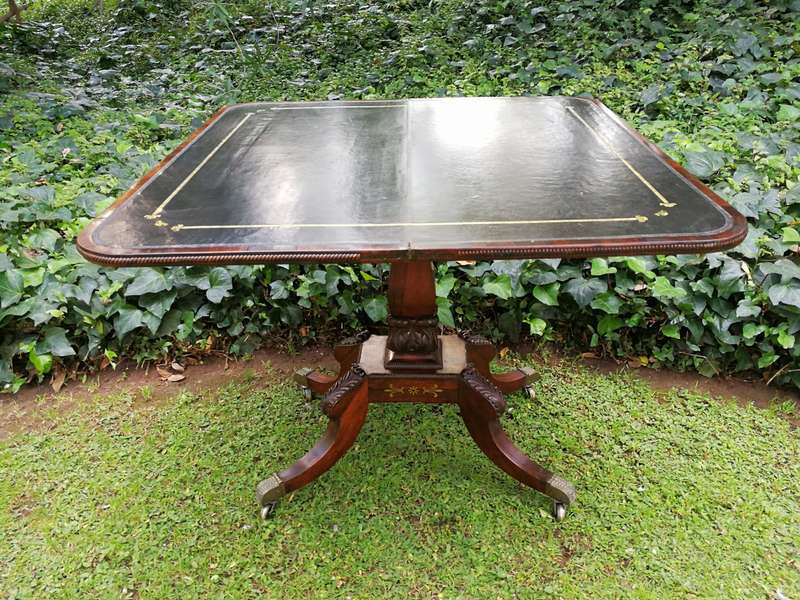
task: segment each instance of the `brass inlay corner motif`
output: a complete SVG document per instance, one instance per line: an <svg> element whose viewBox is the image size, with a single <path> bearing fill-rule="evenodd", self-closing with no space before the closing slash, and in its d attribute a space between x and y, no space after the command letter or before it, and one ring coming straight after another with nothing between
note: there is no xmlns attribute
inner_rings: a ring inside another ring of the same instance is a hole
<svg viewBox="0 0 800 600"><path fill-rule="evenodd" d="M606 137L593 127L575 111L576 110L569 106L565 108L570 113L588 129L600 143L618 159L635 176L654 194L659 201L659 205L665 208L671 208L678 205L670 201L660 192L629 162L621 155L610 141ZM655 213L658 216L665 216L669 213L665 211L659 211L664 214Z"/></svg>
<svg viewBox="0 0 800 600"><path fill-rule="evenodd" d="M393 384L389 384L389 387L383 390L390 398L394 398L396 395L414 397L425 395L429 395L433 398L438 398L445 390L437 384L427 385L418 384L418 385L401 386L397 387Z"/></svg>

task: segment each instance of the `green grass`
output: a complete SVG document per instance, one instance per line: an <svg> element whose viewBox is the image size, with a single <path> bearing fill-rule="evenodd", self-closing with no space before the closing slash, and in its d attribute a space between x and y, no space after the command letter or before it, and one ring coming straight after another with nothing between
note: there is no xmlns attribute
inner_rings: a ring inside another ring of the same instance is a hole
<svg viewBox="0 0 800 600"><path fill-rule="evenodd" d="M645 384L627 376L604 376L569 364L542 369L535 402L516 394L504 423L519 447L577 484L579 500L561 524L549 518L547 499L520 486L496 469L473 445L453 407L375 405L355 447L335 468L311 486L285 498L274 521L260 522L256 515L252 490L258 480L302 454L324 430L324 417L290 385L271 375L268 387L243 380L199 396L184 394L155 407L134 406L130 395L99 399L62 419L51 431L16 435L0 446L0 597L21 598L436 598L767 598L778 589L791 598L800 598L800 437L779 414L680 391L659 397Z"/></svg>

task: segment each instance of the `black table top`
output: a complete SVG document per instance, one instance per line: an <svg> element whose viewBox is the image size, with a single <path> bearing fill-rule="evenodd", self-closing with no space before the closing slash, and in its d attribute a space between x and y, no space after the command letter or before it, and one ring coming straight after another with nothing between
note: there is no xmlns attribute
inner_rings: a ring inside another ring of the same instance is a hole
<svg viewBox="0 0 800 600"><path fill-rule="evenodd" d="M745 238L746 224L744 218L595 99L559 97L460 98L354 102L258 103L225 107L80 234L78 247L89 260L114 265L287 262L372 262L420 258L436 260L513 257L582 256L700 252L732 247Z"/></svg>

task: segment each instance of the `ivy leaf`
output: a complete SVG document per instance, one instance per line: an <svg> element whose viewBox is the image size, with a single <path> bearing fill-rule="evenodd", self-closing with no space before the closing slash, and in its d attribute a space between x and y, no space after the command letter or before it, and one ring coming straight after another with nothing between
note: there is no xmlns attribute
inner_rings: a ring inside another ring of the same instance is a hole
<svg viewBox="0 0 800 600"><path fill-rule="evenodd" d="M758 39L754 34L747 32L741 32L736 35L733 47L733 50L737 56L742 56L758 44Z"/></svg>
<svg viewBox="0 0 800 600"><path fill-rule="evenodd" d="M0 322L6 317L11 316L15 316L17 317L27 315L31 309L33 305L38 299L30 297L16 304L15 304L4 310L0 311Z"/></svg>
<svg viewBox="0 0 800 600"><path fill-rule="evenodd" d="M790 260L782 258L772 263L761 264L760 267L761 271L766 274L781 274L782 282L786 282L795 279L800 279L800 267Z"/></svg>
<svg viewBox="0 0 800 600"><path fill-rule="evenodd" d="M608 314L618 314L622 303L619 297L613 292L608 292L602 293L595 297L591 302L591 307L597 310L600 310Z"/></svg>
<svg viewBox="0 0 800 600"><path fill-rule="evenodd" d="M75 355L75 351L67 339L66 335L68 331L59 327L49 327L44 332L44 339L39 343L38 350L60 357Z"/></svg>
<svg viewBox="0 0 800 600"><path fill-rule="evenodd" d="M800 243L800 233L795 229L791 227L784 227L782 230L782 242L790 244L795 244Z"/></svg>
<svg viewBox="0 0 800 600"><path fill-rule="evenodd" d="M780 346L785 349L790 349L794 347L795 343L795 336L790 334L782 329L777 336L777 341Z"/></svg>
<svg viewBox="0 0 800 600"><path fill-rule="evenodd" d="M96 216L97 212L98 203L108 200L105 196L95 191L90 191L79 195L73 201L74 204L82 209L88 216L92 217Z"/></svg>
<svg viewBox="0 0 800 600"><path fill-rule="evenodd" d="M590 304L593 299L599 294L608 290L607 284L603 281L599 279L586 279L582 277L578 277L568 281L564 287L564 291L572 296L576 303L582 308Z"/></svg>
<svg viewBox="0 0 800 600"><path fill-rule="evenodd" d="M33 201L47 205L51 205L55 198L55 189L49 186L39 186L24 191L23 194Z"/></svg>
<svg viewBox="0 0 800 600"><path fill-rule="evenodd" d="M160 325L161 318L148 311L142 311L142 323L145 325L152 335L156 335Z"/></svg>
<svg viewBox="0 0 800 600"><path fill-rule="evenodd" d="M290 292L286 284L283 280L276 280L271 282L269 286L270 290L270 298L274 300L280 300L288 298L290 296Z"/></svg>
<svg viewBox="0 0 800 600"><path fill-rule="evenodd" d="M364 309L368 317L374 322L382 322L388 317L388 309L386 297L381 296L379 297L373 297L364 303Z"/></svg>
<svg viewBox="0 0 800 600"><path fill-rule="evenodd" d="M532 318L527 318L523 321L529 325L531 335L542 336L546 330L547 324L543 319L536 317Z"/></svg>
<svg viewBox="0 0 800 600"><path fill-rule="evenodd" d="M443 278L436 280L436 296L442 298L446 298L448 297L456 282L456 278L452 274L448 273Z"/></svg>
<svg viewBox="0 0 800 600"><path fill-rule="evenodd" d="M776 117L778 121L796 121L800 120L800 109L794 106L787 104L781 104L777 112Z"/></svg>
<svg viewBox="0 0 800 600"><path fill-rule="evenodd" d="M163 316L156 335L160 337L173 334L178 328L181 323L182 313L180 309L171 309Z"/></svg>
<svg viewBox="0 0 800 600"><path fill-rule="evenodd" d="M281 318L280 316L282 322L290 326L295 327L299 326L302 322L302 311L299 306L294 305L282 306L280 310Z"/></svg>
<svg viewBox="0 0 800 600"><path fill-rule="evenodd" d="M765 331L766 327L762 325L750 322L748 322L743 326L742 331L742 337L747 340L751 340Z"/></svg>
<svg viewBox="0 0 800 600"><path fill-rule="evenodd" d="M703 179L707 179L722 168L725 163L725 154L715 151L707 150L699 152L688 151L684 153L685 163L686 168L693 173L699 178Z"/></svg>
<svg viewBox="0 0 800 600"><path fill-rule="evenodd" d="M0 272L0 308L5 308L17 302L21 299L24 287L23 276L20 271L13 269L4 272Z"/></svg>
<svg viewBox="0 0 800 600"><path fill-rule="evenodd" d="M454 318L452 313L450 300L444 297L437 297L436 301L437 307L437 316L440 323L446 327L455 328Z"/></svg>
<svg viewBox="0 0 800 600"><path fill-rule="evenodd" d="M61 238L57 232L49 228L44 228L32 233L28 238L28 246L31 248L48 250L50 252L54 251L57 243Z"/></svg>
<svg viewBox="0 0 800 600"><path fill-rule="evenodd" d="M661 332L664 336L675 339L680 339L679 328L677 324L667 324L661 327Z"/></svg>
<svg viewBox="0 0 800 600"><path fill-rule="evenodd" d="M726 283L736 281L745 275L740 262L727 257L723 258L723 267L718 275L721 282Z"/></svg>
<svg viewBox="0 0 800 600"><path fill-rule="evenodd" d="M483 290L487 293L498 297L502 299L507 299L511 297L513 293L511 278L508 274L503 274L491 280L485 281L482 285Z"/></svg>
<svg viewBox="0 0 800 600"><path fill-rule="evenodd" d="M147 294L140 297L138 302L139 306L145 309L160 319L163 318L166 313L171 307L177 296L177 290L172 290L154 294Z"/></svg>
<svg viewBox="0 0 800 600"><path fill-rule="evenodd" d="M135 296L151 293L157 293L168 289L171 287L164 274L160 271L153 268L146 267L140 269L134 278L128 285L126 289L126 295Z"/></svg>
<svg viewBox="0 0 800 600"><path fill-rule="evenodd" d="M53 360L51 354L44 353L39 355L33 347L30 351L28 356L31 363L34 367L38 375L42 375L47 374L52 368Z"/></svg>
<svg viewBox="0 0 800 600"><path fill-rule="evenodd" d="M38 267L40 268L23 269L19 272L22 274L24 287L39 287L43 282L45 271L45 267Z"/></svg>
<svg viewBox="0 0 800 600"><path fill-rule="evenodd" d="M115 332L118 337L122 337L129 332L143 325L142 319L143 315L142 311L131 306L125 306L119 309L113 323Z"/></svg>
<svg viewBox="0 0 800 600"><path fill-rule="evenodd" d="M209 282L210 286L206 292L206 297L213 303L219 303L226 297L233 286L231 274L225 268L221 267L216 267L209 272Z"/></svg>
<svg viewBox="0 0 800 600"><path fill-rule="evenodd" d="M757 365L759 369L763 369L769 366L779 359L778 355L771 352L763 354L758 360Z"/></svg>
<svg viewBox="0 0 800 600"><path fill-rule="evenodd" d="M759 315L761 312L761 308L752 302L752 300L748 298L743 298L738 304L736 310L736 316L740 318L754 317Z"/></svg>
<svg viewBox="0 0 800 600"><path fill-rule="evenodd" d="M604 336L624 326L626 324L619 317L612 315L604 315L598 323L598 328L597 330L600 335Z"/></svg>
<svg viewBox="0 0 800 600"><path fill-rule="evenodd" d="M653 283L651 290L654 297L661 299L671 299L680 298L686 296L687 292L681 288L675 287L671 284L667 278L662 276L658 276Z"/></svg>
<svg viewBox="0 0 800 600"><path fill-rule="evenodd" d="M649 266L643 257L626 257L619 259L612 259L616 262L622 262L633 272L651 280L655 277L655 273L647 267Z"/></svg>
<svg viewBox="0 0 800 600"><path fill-rule="evenodd" d="M558 306L558 295L560 284L556 282L543 286L535 286L533 292L534 297L544 304L550 306Z"/></svg>
<svg viewBox="0 0 800 600"><path fill-rule="evenodd" d="M603 258L595 258L591 260L591 270L590 272L592 276L599 276L616 273L618 268L614 267L609 267L607 261Z"/></svg>
<svg viewBox="0 0 800 600"><path fill-rule="evenodd" d="M779 283L771 286L768 291L768 295L771 301L774 305L783 304L789 305L800 308L800 283L791 282L789 283Z"/></svg>

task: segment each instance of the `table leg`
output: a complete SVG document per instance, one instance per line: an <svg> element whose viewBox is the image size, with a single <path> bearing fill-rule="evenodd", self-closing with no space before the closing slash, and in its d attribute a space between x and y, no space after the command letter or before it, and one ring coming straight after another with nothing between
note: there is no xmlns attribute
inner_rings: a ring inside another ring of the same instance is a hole
<svg viewBox="0 0 800 600"><path fill-rule="evenodd" d="M498 417L505 411L506 403L501 390L481 374L473 367L468 367L461 373L461 387L459 395L459 402L462 418L472 438L484 453L500 468L514 478L553 499L553 513L557 520L561 520L565 516L567 507L575 500L576 494L574 486L569 482L536 464L512 443L500 425Z"/></svg>
<svg viewBox="0 0 800 600"><path fill-rule="evenodd" d="M347 452L354 442L366 418L368 406L368 390L366 376L357 364L351 366L347 373L336 381L327 392L322 402L322 410L330 419L326 433L309 452L288 468L265 479L257 486L256 497L261 509L262 519L270 516L281 497L306 485L327 471Z"/></svg>
<svg viewBox="0 0 800 600"><path fill-rule="evenodd" d="M324 395L336 381L345 375L353 364L358 362L361 344L371 336L367 330L352 337L347 338L334 347L334 356L339 364L339 374L335 376L326 375L311 368L304 368L297 370L294 374L294 381L300 385L306 399L311 399L312 394Z"/></svg>
<svg viewBox="0 0 800 600"><path fill-rule="evenodd" d="M491 362L497 353L495 346L485 337L466 331L458 333L465 342L467 360L481 375L506 394L525 388L529 396L533 397L532 383L537 379L535 372L527 367L504 373L492 373L490 367Z"/></svg>

